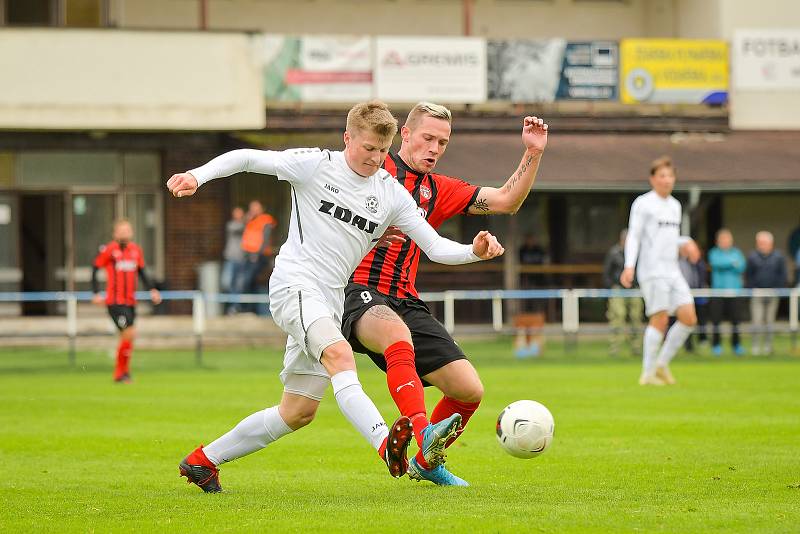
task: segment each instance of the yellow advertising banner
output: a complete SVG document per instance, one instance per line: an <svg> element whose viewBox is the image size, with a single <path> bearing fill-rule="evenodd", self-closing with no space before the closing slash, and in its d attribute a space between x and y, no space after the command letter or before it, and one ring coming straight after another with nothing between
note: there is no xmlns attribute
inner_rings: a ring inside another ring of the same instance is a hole
<svg viewBox="0 0 800 534"><path fill-rule="evenodd" d="M722 104L727 101L729 78L729 62L728 43L720 40L646 39L624 39L620 45L620 98L623 103L689 103Z"/></svg>

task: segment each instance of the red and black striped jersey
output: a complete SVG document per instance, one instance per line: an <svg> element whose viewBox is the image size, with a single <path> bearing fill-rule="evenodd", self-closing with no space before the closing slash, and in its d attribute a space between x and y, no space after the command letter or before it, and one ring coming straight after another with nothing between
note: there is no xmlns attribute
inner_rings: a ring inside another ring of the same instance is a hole
<svg viewBox="0 0 800 534"><path fill-rule="evenodd" d="M117 241L112 241L102 246L94 261L94 266L99 269L105 268L107 277L106 298L106 305L116 305L135 306L135 294L139 270L144 268L144 257L141 248L134 243L127 243L123 248Z"/></svg>
<svg viewBox="0 0 800 534"><path fill-rule="evenodd" d="M468 183L459 179L435 173L420 174L406 165L399 156L390 153L384 164L384 168L396 178L409 192L418 206L419 211L433 228L439 228L443 222L456 215L465 213L477 197L480 187ZM412 240L407 239L405 243L373 248L364 258L351 277L351 282L371 287L383 294L398 298L419 297L415 285L421 250Z"/></svg>

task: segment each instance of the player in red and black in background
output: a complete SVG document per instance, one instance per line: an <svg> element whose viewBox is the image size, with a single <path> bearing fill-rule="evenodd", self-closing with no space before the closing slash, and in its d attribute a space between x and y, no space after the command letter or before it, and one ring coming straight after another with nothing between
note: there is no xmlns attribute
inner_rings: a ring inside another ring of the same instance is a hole
<svg viewBox="0 0 800 534"><path fill-rule="evenodd" d="M342 331L355 351L367 354L386 373L389 391L401 413L411 418L420 451L409 463L408 477L418 480L427 480L439 485L468 485L444 468L444 450L421 452L442 439L431 439L431 423L437 423L455 414L460 414L460 424L446 442L448 447L459 436L482 399L483 387L475 369L444 327L430 313L424 302L418 298L415 282L420 255L419 247L396 232L386 231L380 243L392 243L389 247L376 247L365 257L352 276L346 289ZM464 181L432 172L439 159L444 153L450 138L452 117L450 111L443 106L422 102L412 109L401 131L402 143L399 152L386 158L384 166L412 196L420 213L435 229L451 217L461 214L514 214L521 206L532 188L547 140L548 127L541 118L530 116L523 118L521 136L524 152L515 171L500 188L473 185ZM434 385L444 394L428 420L424 400L423 385ZM438 465L427 464L425 457L436 458Z"/></svg>
<svg viewBox="0 0 800 534"><path fill-rule="evenodd" d="M137 275L141 277L144 285L149 290L153 304L158 305L161 301L161 296L146 272L144 256L140 247L132 242L133 230L129 221L121 219L114 223L112 241L102 246L93 263L92 277L93 303L102 306L104 302L98 288L97 273L98 269L106 269L107 280L105 304L112 319L120 332L120 339L117 351L114 380L119 383L126 383L131 381L129 365L135 336L135 295L137 283Z"/></svg>

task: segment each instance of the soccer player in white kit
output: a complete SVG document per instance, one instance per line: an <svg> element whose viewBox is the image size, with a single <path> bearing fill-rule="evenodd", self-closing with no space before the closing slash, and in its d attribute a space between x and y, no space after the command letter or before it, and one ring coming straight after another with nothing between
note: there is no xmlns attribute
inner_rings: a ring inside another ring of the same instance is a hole
<svg viewBox="0 0 800 534"><path fill-rule="evenodd" d="M674 384L675 380L669 369L669 363L691 333L697 321L693 298L687 283L681 273L678 261L680 247L690 242L690 238L680 236L681 217L682 212L680 203L671 195L676 179L672 162L667 156L653 161L650 178L651 191L638 197L632 205L625 248L624 269L620 277L621 284L627 288L631 287L635 271L645 303L645 312L650 320L644 334L643 351L643 370L639 381L640 385L655 385ZM674 314L677 320L667 333L669 316Z"/></svg>
<svg viewBox="0 0 800 534"><path fill-rule="evenodd" d="M352 349L340 332L345 287L352 272L391 224L410 236L434 262L449 264L463 264L499 256L505 251L492 234L482 230L468 246L442 238L421 216L411 195L381 167L397 131L397 122L383 102L357 104L349 111L344 136L345 150L341 152L307 148L282 151L233 150L196 169L172 176L166 185L176 197L188 196L209 180L247 171L273 175L291 185L292 209L288 238L278 254L269 283L270 307L274 320L288 335L281 379L285 387L280 404L248 416L229 432L206 446L197 448L180 463L180 474L207 492L220 492L217 466L266 447L269 443L312 422L327 385L332 383L336 400L345 417L377 451L395 478L407 471L406 449L414 434L409 419L403 416L389 428L359 383Z"/></svg>

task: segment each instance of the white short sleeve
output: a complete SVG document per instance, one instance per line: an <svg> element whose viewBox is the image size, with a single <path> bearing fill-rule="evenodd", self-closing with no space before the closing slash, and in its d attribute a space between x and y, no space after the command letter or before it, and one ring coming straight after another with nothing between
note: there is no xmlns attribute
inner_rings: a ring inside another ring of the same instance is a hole
<svg viewBox="0 0 800 534"><path fill-rule="evenodd" d="M326 157L330 159L330 153L326 150L321 150L318 148L299 148L295 149L291 149L281 152L276 163L277 179L290 182L292 185L299 186L311 180L320 164Z"/></svg>

